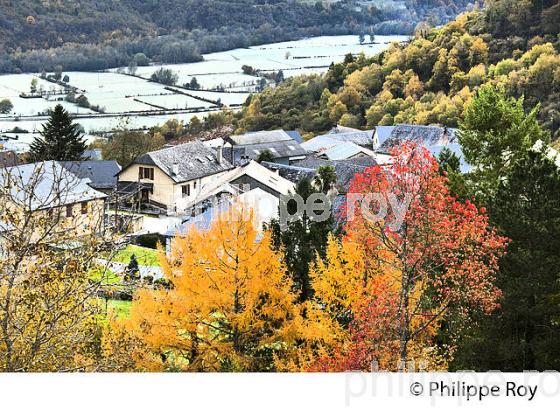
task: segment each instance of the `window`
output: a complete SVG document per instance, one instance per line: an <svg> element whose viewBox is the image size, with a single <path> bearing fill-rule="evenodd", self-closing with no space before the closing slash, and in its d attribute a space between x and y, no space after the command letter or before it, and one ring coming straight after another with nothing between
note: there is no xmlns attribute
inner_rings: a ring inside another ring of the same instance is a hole
<svg viewBox="0 0 560 410"><path fill-rule="evenodd" d="M88 203L86 202L82 202L81 205L81 214L83 215L88 213Z"/></svg>
<svg viewBox="0 0 560 410"><path fill-rule="evenodd" d="M139 167L139 179L146 179L153 180L154 178L154 170L153 168Z"/></svg>
<svg viewBox="0 0 560 410"><path fill-rule="evenodd" d="M67 205L66 208L66 216L67 218L71 218L73 215L73 205Z"/></svg>
<svg viewBox="0 0 560 410"><path fill-rule="evenodd" d="M193 184L193 189L196 189L197 185L197 181L194 181Z"/></svg>
<svg viewBox="0 0 560 410"><path fill-rule="evenodd" d="M188 184L182 186L182 195L183 197L190 196L190 185Z"/></svg>

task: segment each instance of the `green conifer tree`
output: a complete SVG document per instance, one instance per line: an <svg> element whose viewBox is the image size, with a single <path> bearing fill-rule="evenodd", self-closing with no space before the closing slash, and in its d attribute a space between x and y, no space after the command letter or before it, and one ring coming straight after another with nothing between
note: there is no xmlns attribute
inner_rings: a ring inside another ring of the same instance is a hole
<svg viewBox="0 0 560 410"><path fill-rule="evenodd" d="M78 124L73 123L69 114L61 105L57 105L40 133L41 136L34 139L30 147L28 158L30 162L36 162L52 160L59 161L77 161L82 159L86 146L83 136Z"/></svg>

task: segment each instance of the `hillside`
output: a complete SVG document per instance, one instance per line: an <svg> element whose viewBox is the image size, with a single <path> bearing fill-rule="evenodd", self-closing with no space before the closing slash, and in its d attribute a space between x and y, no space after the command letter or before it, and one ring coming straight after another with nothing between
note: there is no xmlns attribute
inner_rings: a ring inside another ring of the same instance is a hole
<svg viewBox="0 0 560 410"><path fill-rule="evenodd" d="M368 128L378 125L391 125L399 123L438 124L454 127L458 125L467 104L481 84L490 83L503 88L514 98L524 96L526 109L541 104L540 121L557 138L560 133L560 83L559 26L551 23L560 17L560 7L557 1L534 1L494 0L488 2L487 8L462 15L452 22L440 28L418 30L415 37L410 43L402 45L396 44L382 54L372 58L348 56L344 63L333 65L325 76L296 78L254 97L244 110L238 123L239 131L282 127L289 129L296 127L307 133L317 133L327 130L338 123L346 126Z"/></svg>
<svg viewBox="0 0 560 410"><path fill-rule="evenodd" d="M438 24L453 18L471 3L467 0L408 0L402 3L405 7L386 7L381 5L391 2L345 0L336 2L313 2L289 0L157 0L147 1L125 0L0 0L0 72L52 70L57 64L68 70L92 70L128 64L136 53L142 53L152 60L164 62L186 62L200 60L200 54L263 43L297 39L309 35L374 33L383 34L410 34L418 22L428 20Z"/></svg>

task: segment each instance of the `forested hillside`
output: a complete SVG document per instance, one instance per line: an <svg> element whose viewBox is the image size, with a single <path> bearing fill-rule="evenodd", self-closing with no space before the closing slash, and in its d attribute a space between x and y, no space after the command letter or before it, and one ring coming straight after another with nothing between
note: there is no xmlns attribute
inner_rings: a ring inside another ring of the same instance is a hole
<svg viewBox="0 0 560 410"><path fill-rule="evenodd" d="M375 3L352 0L333 2L313 2L290 0L156 0L145 1L126 0L0 0L0 72L52 70L58 64L66 70L92 70L128 64L136 53L142 53L152 60L171 63L197 61L202 53L212 52L263 43L296 39L309 35L375 33L384 34L410 34L418 22L428 20L438 24L453 18L470 4L469 0L407 1L405 8L377 8Z"/></svg>
<svg viewBox="0 0 560 410"><path fill-rule="evenodd" d="M384 53L372 58L347 56L346 62L332 65L326 75L294 78L277 87L255 96L248 103L238 124L240 130L250 130L282 127L288 129L296 127L309 134L325 131L337 123L354 127L369 127L401 123L458 125L467 104L479 86L488 83L504 88L510 96L524 98L526 109L541 104L539 117L542 124L558 137L560 125L560 78L559 31L560 7L557 1L533 1L491 0L484 9L461 15L454 21L440 28L419 27L412 42L405 44L395 44Z"/></svg>

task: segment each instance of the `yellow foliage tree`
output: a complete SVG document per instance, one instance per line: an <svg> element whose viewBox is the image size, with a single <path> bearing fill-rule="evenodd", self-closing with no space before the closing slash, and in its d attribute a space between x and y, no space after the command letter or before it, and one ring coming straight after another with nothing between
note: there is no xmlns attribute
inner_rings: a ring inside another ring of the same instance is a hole
<svg viewBox="0 0 560 410"><path fill-rule="evenodd" d="M170 254L161 261L163 270L174 286L169 290L140 290L135 298L129 320L113 321L110 331L106 333L104 343L106 356L128 356L132 360L118 359L122 366L133 363L136 370L227 371L269 371L277 369L294 351L300 332L302 321L292 284L281 261L281 255L272 250L269 234L258 232L253 225L251 212L237 209L220 216L207 232L191 231L187 235L174 237ZM127 343L121 343L124 337L137 348L125 352Z"/></svg>

